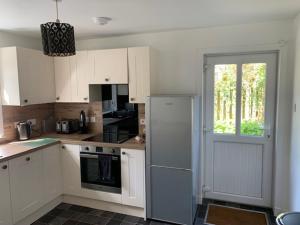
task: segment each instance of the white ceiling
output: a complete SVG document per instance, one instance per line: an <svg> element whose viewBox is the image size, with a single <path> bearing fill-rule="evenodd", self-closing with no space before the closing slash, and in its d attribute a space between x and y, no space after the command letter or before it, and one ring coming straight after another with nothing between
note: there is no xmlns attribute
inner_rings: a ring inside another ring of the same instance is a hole
<svg viewBox="0 0 300 225"><path fill-rule="evenodd" d="M228 25L268 21L274 20L289 19L293 18L300 10L300 0L63 0L59 5L60 17L61 21L71 23L75 28L76 37L81 39L94 37L109 36L136 33L177 29L203 27ZM52 0L0 0L0 30L7 31L23 35L38 37L40 36L39 25L49 21L54 21L56 16L55 9L55 2ZM96 16L105 16L110 17L113 19L107 26L100 26L93 23L92 18Z"/></svg>

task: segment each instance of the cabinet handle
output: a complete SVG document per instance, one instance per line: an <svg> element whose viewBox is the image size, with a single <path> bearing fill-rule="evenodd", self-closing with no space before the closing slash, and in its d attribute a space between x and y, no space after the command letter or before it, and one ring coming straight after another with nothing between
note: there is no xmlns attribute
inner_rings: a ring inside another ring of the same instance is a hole
<svg viewBox="0 0 300 225"><path fill-rule="evenodd" d="M85 97L84 100L87 101L88 99L88 97Z"/></svg>
<svg viewBox="0 0 300 225"><path fill-rule="evenodd" d="M26 157L26 161L30 161L32 159L30 157Z"/></svg>
<svg viewBox="0 0 300 225"><path fill-rule="evenodd" d="M126 152L122 152L122 155L126 155Z"/></svg>
<svg viewBox="0 0 300 225"><path fill-rule="evenodd" d="M4 170L5 170L9 167L7 165L3 165L2 168Z"/></svg>
<svg viewBox="0 0 300 225"><path fill-rule="evenodd" d="M63 149L65 149L65 146L60 147Z"/></svg>
<svg viewBox="0 0 300 225"><path fill-rule="evenodd" d="M56 98L57 102L60 98L58 97Z"/></svg>
<svg viewBox="0 0 300 225"><path fill-rule="evenodd" d="M131 101L135 101L135 98L130 98Z"/></svg>
<svg viewBox="0 0 300 225"><path fill-rule="evenodd" d="M109 78L105 78L105 81L108 82L109 80Z"/></svg>
<svg viewBox="0 0 300 225"><path fill-rule="evenodd" d="M28 100L26 99L24 99L24 103L28 103Z"/></svg>

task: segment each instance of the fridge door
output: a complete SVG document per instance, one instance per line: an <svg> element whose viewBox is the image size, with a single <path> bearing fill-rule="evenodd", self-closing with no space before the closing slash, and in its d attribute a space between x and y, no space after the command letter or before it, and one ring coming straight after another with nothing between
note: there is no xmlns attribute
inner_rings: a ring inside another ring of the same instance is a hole
<svg viewBox="0 0 300 225"><path fill-rule="evenodd" d="M181 97L150 97L149 102L149 127L148 131L150 140L149 139L150 150L148 153L149 159L148 163L151 165L175 168L191 169L191 145L192 139L191 134L192 126L191 128L192 114L192 98L188 96Z"/></svg>
<svg viewBox="0 0 300 225"><path fill-rule="evenodd" d="M164 168L152 166L151 169L151 194L150 199L147 205L147 215L154 219L175 223L182 224L192 225L193 220L192 215L192 172L188 170Z"/></svg>

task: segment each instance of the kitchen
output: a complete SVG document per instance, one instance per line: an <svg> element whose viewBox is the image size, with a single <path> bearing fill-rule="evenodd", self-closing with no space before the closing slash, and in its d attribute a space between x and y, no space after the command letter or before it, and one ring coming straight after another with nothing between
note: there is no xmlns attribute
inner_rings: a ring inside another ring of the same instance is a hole
<svg viewBox="0 0 300 225"><path fill-rule="evenodd" d="M299 216L298 177L298 147L297 79L299 70L296 64L298 55L299 5L290 0L268 4L246 0L252 7L237 2L199 1L192 0L187 4L177 0L170 2L117 1L111 2L91 0L86 2L65 0L29 1L11 0L0 4L0 225L95 225L192 224L235 225L287 225Z"/></svg>

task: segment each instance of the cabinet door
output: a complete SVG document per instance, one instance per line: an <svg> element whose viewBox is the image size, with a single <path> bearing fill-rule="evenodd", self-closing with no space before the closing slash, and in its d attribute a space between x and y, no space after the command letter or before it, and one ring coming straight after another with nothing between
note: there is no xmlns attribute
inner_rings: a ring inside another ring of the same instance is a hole
<svg viewBox="0 0 300 225"><path fill-rule="evenodd" d="M94 72L93 63L93 58L91 58L89 53L87 52L89 51L77 51L76 55L71 57L70 56L71 74L72 98L73 103L74 102L89 102L89 85L92 81L92 77Z"/></svg>
<svg viewBox="0 0 300 225"><path fill-rule="evenodd" d="M145 103L146 97L150 95L150 48L148 47L136 47L134 48L129 48L128 51L129 78L129 98L131 103Z"/></svg>
<svg viewBox="0 0 300 225"><path fill-rule="evenodd" d="M59 102L71 102L72 100L71 78L70 59L70 57L55 57L54 59L55 75L56 95L56 101Z"/></svg>
<svg viewBox="0 0 300 225"><path fill-rule="evenodd" d="M60 145L56 145L48 147L42 150L43 158L43 170L44 198L47 203L53 200L62 194L62 177L61 172L62 172L61 168L60 151Z"/></svg>
<svg viewBox="0 0 300 225"><path fill-rule="evenodd" d="M62 166L63 182L63 192L64 194L75 195L80 195L81 190L81 186L80 165L80 146L78 145L63 145L61 151Z"/></svg>
<svg viewBox="0 0 300 225"><path fill-rule="evenodd" d="M37 151L37 152L20 157L9 161L9 167L11 194L11 201L12 205L13 219L14 223L21 220L35 211L40 208L43 204L43 182L40 182L43 180L42 159L42 151Z"/></svg>
<svg viewBox="0 0 300 225"><path fill-rule="evenodd" d="M92 51L91 54L93 54L94 58L94 76L93 83L96 84L127 84L128 82L128 77L127 54L127 49L110 49L106 50L100 50Z"/></svg>
<svg viewBox="0 0 300 225"><path fill-rule="evenodd" d="M36 50L21 48L17 48L18 67L21 103L21 105L38 104L53 102L55 98L55 87L54 78L53 59L42 54L42 52Z"/></svg>
<svg viewBox="0 0 300 225"><path fill-rule="evenodd" d="M12 223L11 205L10 194L9 175L8 162L2 162L4 163L0 163L0 208L0 225L11 225Z"/></svg>
<svg viewBox="0 0 300 225"><path fill-rule="evenodd" d="M122 149L121 162L122 187L122 204L139 207L144 207L145 185L145 178L144 180L145 174L145 152L142 150Z"/></svg>

